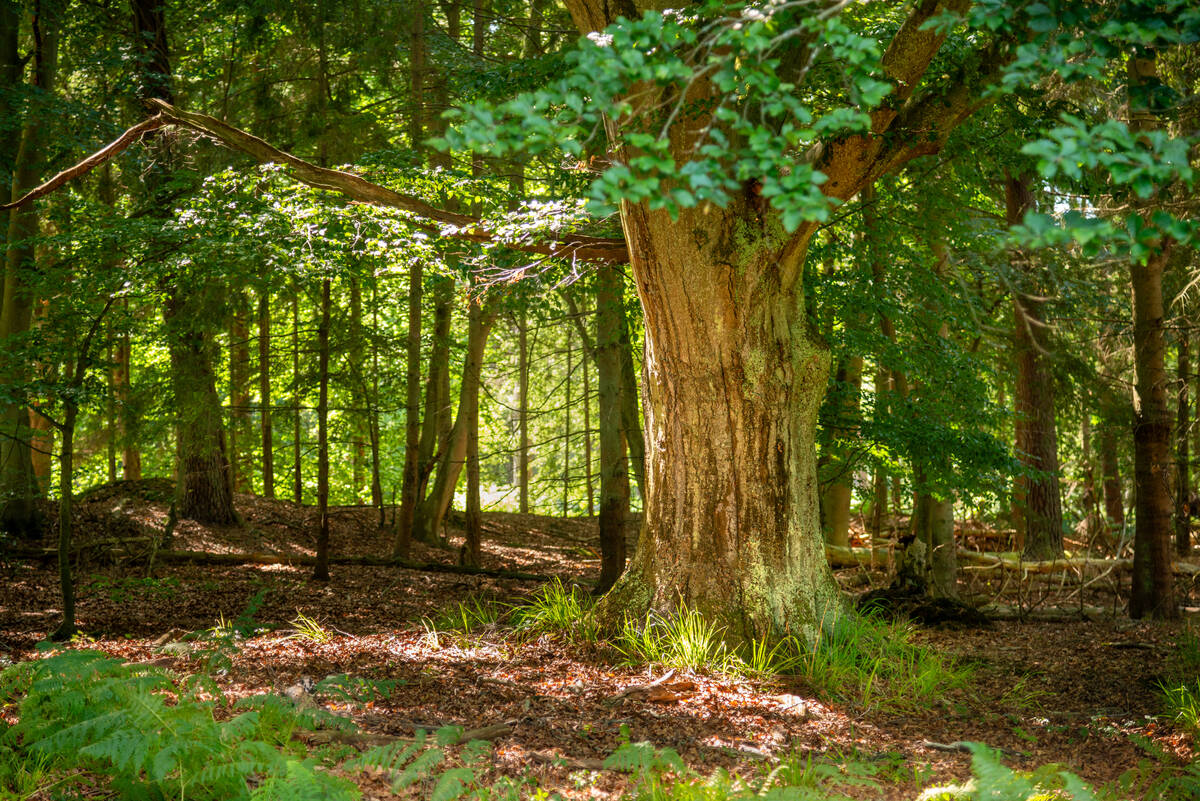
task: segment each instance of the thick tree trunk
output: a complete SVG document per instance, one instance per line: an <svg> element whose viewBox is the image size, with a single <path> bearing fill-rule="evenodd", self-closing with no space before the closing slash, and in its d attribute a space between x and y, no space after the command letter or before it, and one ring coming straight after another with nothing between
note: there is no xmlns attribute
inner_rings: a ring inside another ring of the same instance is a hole
<svg viewBox="0 0 1200 801"><path fill-rule="evenodd" d="M1175 534L1177 555L1186 557L1191 551L1190 537L1191 521L1190 503L1191 495L1189 448L1190 407L1189 400L1190 362L1188 331L1180 326L1177 343L1177 394L1176 461Z"/></svg>
<svg viewBox="0 0 1200 801"><path fill-rule="evenodd" d="M825 558L819 528L814 442L816 418L828 374L829 350L807 327L800 290L781 284L781 273L802 256L793 249L781 257L782 239L767 223L757 228L754 215L736 203L729 210L683 211L675 224L665 213L627 206L623 220L644 315L647 344L646 426L656 457L647 464L646 515L635 558L602 607L616 614L670 613L686 606L724 624L731 639L771 635L787 631L810 637L840 612L840 598Z"/></svg>
<svg viewBox="0 0 1200 801"><path fill-rule="evenodd" d="M1172 470L1170 450L1171 424L1167 400L1168 380L1165 365L1166 348L1162 278L1173 242L1163 237L1143 263L1131 262L1132 271L1136 392L1134 415L1136 510L1133 571L1130 616L1137 619L1148 615L1160 619L1178 619L1172 572L1170 475ZM1146 86L1158 84L1156 54L1152 51L1130 57L1127 63L1130 127L1136 134L1161 128L1161 123L1147 104ZM1146 217L1151 212L1150 203L1135 200L1134 206Z"/></svg>
<svg viewBox="0 0 1200 801"><path fill-rule="evenodd" d="M2 292L0 296L0 343L7 355L0 364L1 379L12 387L0 409L0 530L24 539L39 535L42 521L35 500L40 496L31 447L30 407L18 400L27 391L23 384L31 378L31 366L23 355L12 353L25 345L31 329L36 298L37 257L34 242L40 231L37 208L31 205L11 210L8 217ZM43 164L47 128L39 102L33 102L28 110L16 148L11 193L14 200L38 183ZM44 99L55 89L60 21L38 10L34 29L32 86ZM15 30L7 27L18 25L14 9L6 9L2 18L5 50L14 43ZM13 95L22 75L19 63L5 63L6 77L12 81ZM16 54L6 51L6 62Z"/></svg>
<svg viewBox="0 0 1200 801"><path fill-rule="evenodd" d="M177 459L179 478L177 509L179 516L210 524L231 524L236 521L224 438L222 405L216 391L209 338L194 326L193 319L202 300L185 298L183 293L176 292L169 298L164 310L177 415Z"/></svg>
<svg viewBox="0 0 1200 801"><path fill-rule="evenodd" d="M328 422L329 356L329 334L331 311L331 279L325 278L321 285L321 302L317 344L318 350L318 484L317 489L318 523L316 542L316 562L313 575L314 580L329 581L329 462Z"/></svg>
<svg viewBox="0 0 1200 801"><path fill-rule="evenodd" d="M401 494L391 555L398 558L407 558L410 544L415 510L420 498L420 444L421 434L420 403L421 313L421 302L423 286L423 265L418 259L410 265L408 300L408 326L406 344L406 387L405 452Z"/></svg>
<svg viewBox="0 0 1200 801"><path fill-rule="evenodd" d="M1134 436L1135 451L1136 511L1134 547L1134 564L1130 614L1135 619L1147 616L1173 620L1180 613L1175 602L1172 573L1170 472L1172 468L1170 451L1171 423L1167 400L1168 379L1165 367L1165 341L1162 278L1168 250L1163 248L1149 258L1144 265L1132 264L1136 385Z"/></svg>
<svg viewBox="0 0 1200 801"><path fill-rule="evenodd" d="M1015 495L1020 500L1023 531L1024 555L1035 560L1051 559L1062 554L1062 516L1055 416L1054 378L1050 363L1049 338L1043 312L1042 288L1027 254L1018 251L1014 256L1025 283L1013 296L1014 322L1014 351L1017 364L1015 396L1016 406L1016 445L1017 457L1027 472L1017 475ZM1009 225L1019 224L1033 204L1030 175L1006 176L1005 185L1007 221Z"/></svg>
<svg viewBox="0 0 1200 801"><path fill-rule="evenodd" d="M597 273L596 326L595 341L598 378L600 449L600 488L599 533L601 557L601 574L594 593L603 594L613 586L624 570L626 559L626 540L625 527L629 514L629 485L626 449L621 422L622 406L621 332L623 315L621 274L613 267L603 267Z"/></svg>
<svg viewBox="0 0 1200 801"><path fill-rule="evenodd" d="M413 537L424 542L437 541L443 520L453 500L454 491L466 458L467 443L466 430L472 408L477 408L482 368L487 339L494 320L494 312L486 308L479 312L475 325L469 325L467 351L464 361L458 409L449 438L439 460L435 479L428 495L419 506L413 523Z"/></svg>
<svg viewBox="0 0 1200 801"><path fill-rule="evenodd" d="M263 497L270 499L275 498L273 435L273 427L271 399L270 308L270 293L265 289L260 292L258 300L258 340L259 398Z"/></svg>

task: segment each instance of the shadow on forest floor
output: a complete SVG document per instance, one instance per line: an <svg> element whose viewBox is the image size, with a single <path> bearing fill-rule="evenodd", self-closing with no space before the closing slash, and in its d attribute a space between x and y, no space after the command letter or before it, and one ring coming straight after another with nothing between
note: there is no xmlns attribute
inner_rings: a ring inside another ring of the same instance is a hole
<svg viewBox="0 0 1200 801"><path fill-rule="evenodd" d="M472 729L506 722L512 730L494 743L499 770L517 775L527 770L547 789L572 797L610 797L629 786L626 775L601 770L579 779L581 769L614 752L624 736L674 748L695 768L761 772L788 752L875 765L873 784L839 789L852 797L914 798L924 786L967 778L971 755L944 747L969 740L1004 750L1009 766L1025 769L1055 761L1094 783L1111 782L1156 751L1158 758L1188 762L1197 756L1191 736L1154 717L1162 712L1157 688L1182 627L1129 621L999 622L980 629L920 629L915 641L974 668L968 687L948 692L927 709L902 714L821 698L795 679L756 680L729 675L687 674L685 691L657 696L628 691L663 676L665 667L616 667L600 653L547 636L521 641L496 628L471 637L434 637L422 623L467 597L484 597L518 603L538 590L537 582L381 567L337 566L329 583L311 582L308 568L283 565L223 567L161 564L147 577L145 570L98 561L79 565L79 622L86 644L132 662L151 662L188 673L197 667L187 655L164 655L156 644L251 613L259 632L242 643L218 681L229 699L284 689L333 674L399 682L389 696L366 704L326 705L355 719L364 731L400 735L452 724ZM566 582L585 580L598 569L596 521L495 513L485 515L485 566L554 575ZM186 521L180 526L175 547L213 552L312 553L314 513L310 508L243 495L237 497L245 527L207 528ZM33 647L58 623L57 573L48 566L13 561L0 585L0 651L11 661L33 658ZM82 503L80 541L110 539L113 519L122 518L148 530L162 525L168 512L161 494L95 493ZM347 507L333 513L333 552L384 555L391 539L371 508ZM885 582L886 575L858 568L838 572L844 586L862 589ZM452 563L458 550L454 529L446 548L419 546L415 559ZM329 639L294 636L300 614L319 624ZM567 757L574 767L550 764L553 756Z"/></svg>

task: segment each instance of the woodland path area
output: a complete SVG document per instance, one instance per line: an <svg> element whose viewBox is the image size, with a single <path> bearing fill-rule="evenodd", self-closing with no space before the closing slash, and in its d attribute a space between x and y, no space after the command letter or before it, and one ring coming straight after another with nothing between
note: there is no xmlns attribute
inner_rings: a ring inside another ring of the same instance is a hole
<svg viewBox="0 0 1200 801"><path fill-rule="evenodd" d="M509 727L495 738L496 771L517 776L529 771L543 788L571 797L618 797L629 777L597 768L619 745L624 727L630 739L674 748L703 774L717 767L759 774L788 754L857 767L849 774L863 782L836 785L849 797L915 798L923 788L969 777L970 755L945 746L975 740L1003 750L1009 767L1028 769L1057 762L1097 785L1141 766L1148 777L1165 764L1186 764L1197 757L1191 736L1154 717L1161 712L1156 683L1175 649L1181 625L1130 621L998 622L979 628L920 628L916 641L973 669L968 686L949 691L927 708L899 711L823 698L795 679L757 680L725 675L615 666L609 649L566 644L552 635L519 640L489 626L464 635L439 625L461 600L486 598L512 604L531 597L539 582L375 566L339 565L328 583L311 582L308 568L283 564L229 566L162 564L147 578L144 569L97 562L80 568L79 620L85 644L131 662L152 663L185 673L195 670L194 658L161 645L250 612L259 632L243 642L218 680L229 700L259 692L288 692L331 674L398 682L389 696L358 705L317 699L335 714L352 716L364 732L402 737L447 725L478 729L502 724ZM591 578L598 568L595 521L495 513L485 516L484 566L556 576L565 583ZM202 527L184 520L176 532L176 549L299 555L311 552L311 508L239 496L245 527ZM36 658L34 647L58 622L56 572L34 561L9 561L0 588L0 651L8 661ZM167 496L145 482L133 494L116 490L92 494L80 508L80 543L109 539L115 521L126 520L125 535L164 524ZM388 538L371 509L349 507L333 514L333 553L344 555L385 553ZM457 534L452 530L447 549L418 546L413 558L454 564ZM839 570L844 585L886 583L886 574ZM322 625L324 638L295 637L300 614ZM390 797L385 783L357 778L367 797Z"/></svg>

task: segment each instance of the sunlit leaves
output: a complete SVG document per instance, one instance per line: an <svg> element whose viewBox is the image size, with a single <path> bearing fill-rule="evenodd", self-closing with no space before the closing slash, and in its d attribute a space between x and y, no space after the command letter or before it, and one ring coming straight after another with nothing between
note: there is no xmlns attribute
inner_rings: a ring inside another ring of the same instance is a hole
<svg viewBox="0 0 1200 801"><path fill-rule="evenodd" d="M569 72L551 86L495 106L477 104L451 113L453 128L435 144L445 149L470 149L506 157L517 151L540 153L557 147L576 159L597 146L601 132L610 134L610 163L594 181L588 194L594 211L610 211L619 201L642 202L672 214L705 203L724 205L741 185L757 181L789 231L806 221L827 219L830 205L819 189L824 177L808 164L806 153L819 139L852 135L870 129L868 111L882 103L893 88L880 67L880 41L853 30L841 16L794 9L790 4L758 6L711 4L686 12L648 12L637 20L622 20L584 39L568 57ZM809 63L819 57L835 63L841 85L817 90L805 84L806 68L785 67L782 55L802 42L815 42Z"/></svg>

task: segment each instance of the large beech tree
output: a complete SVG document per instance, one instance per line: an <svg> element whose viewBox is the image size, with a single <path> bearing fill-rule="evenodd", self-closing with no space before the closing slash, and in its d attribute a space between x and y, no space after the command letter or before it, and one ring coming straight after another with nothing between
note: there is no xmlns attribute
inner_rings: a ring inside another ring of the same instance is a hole
<svg viewBox="0 0 1200 801"><path fill-rule="evenodd" d="M442 144L504 157L514 150L562 147L599 171L593 197L617 206L624 240L571 233L509 236L515 249L580 259L628 261L645 317L645 520L635 560L604 603L614 615L670 612L686 605L724 623L731 638L790 632L810 637L839 611L838 592L824 558L818 515L814 430L829 371L829 348L811 328L805 309L805 263L810 241L834 208L919 156L937 154L956 127L981 105L1011 59L1021 67L1006 77L1028 85L1047 69L1035 55L1056 45L1060 22L1046 4L971 3L966 0L919 0L911 5L851 4L818 0L658 12L645 0L566 0L578 28L592 39L577 50L568 76L550 88L496 108L476 107L464 111ZM258 159L282 165L299 181L411 213L415 224L471 241L494 241L496 226L369 182L357 174L316 167L222 122L159 102L158 114L95 157L114 154L151 128L179 123L216 138ZM608 142L584 152L590 131L602 129ZM41 194L88 167L87 162L38 190Z"/></svg>

